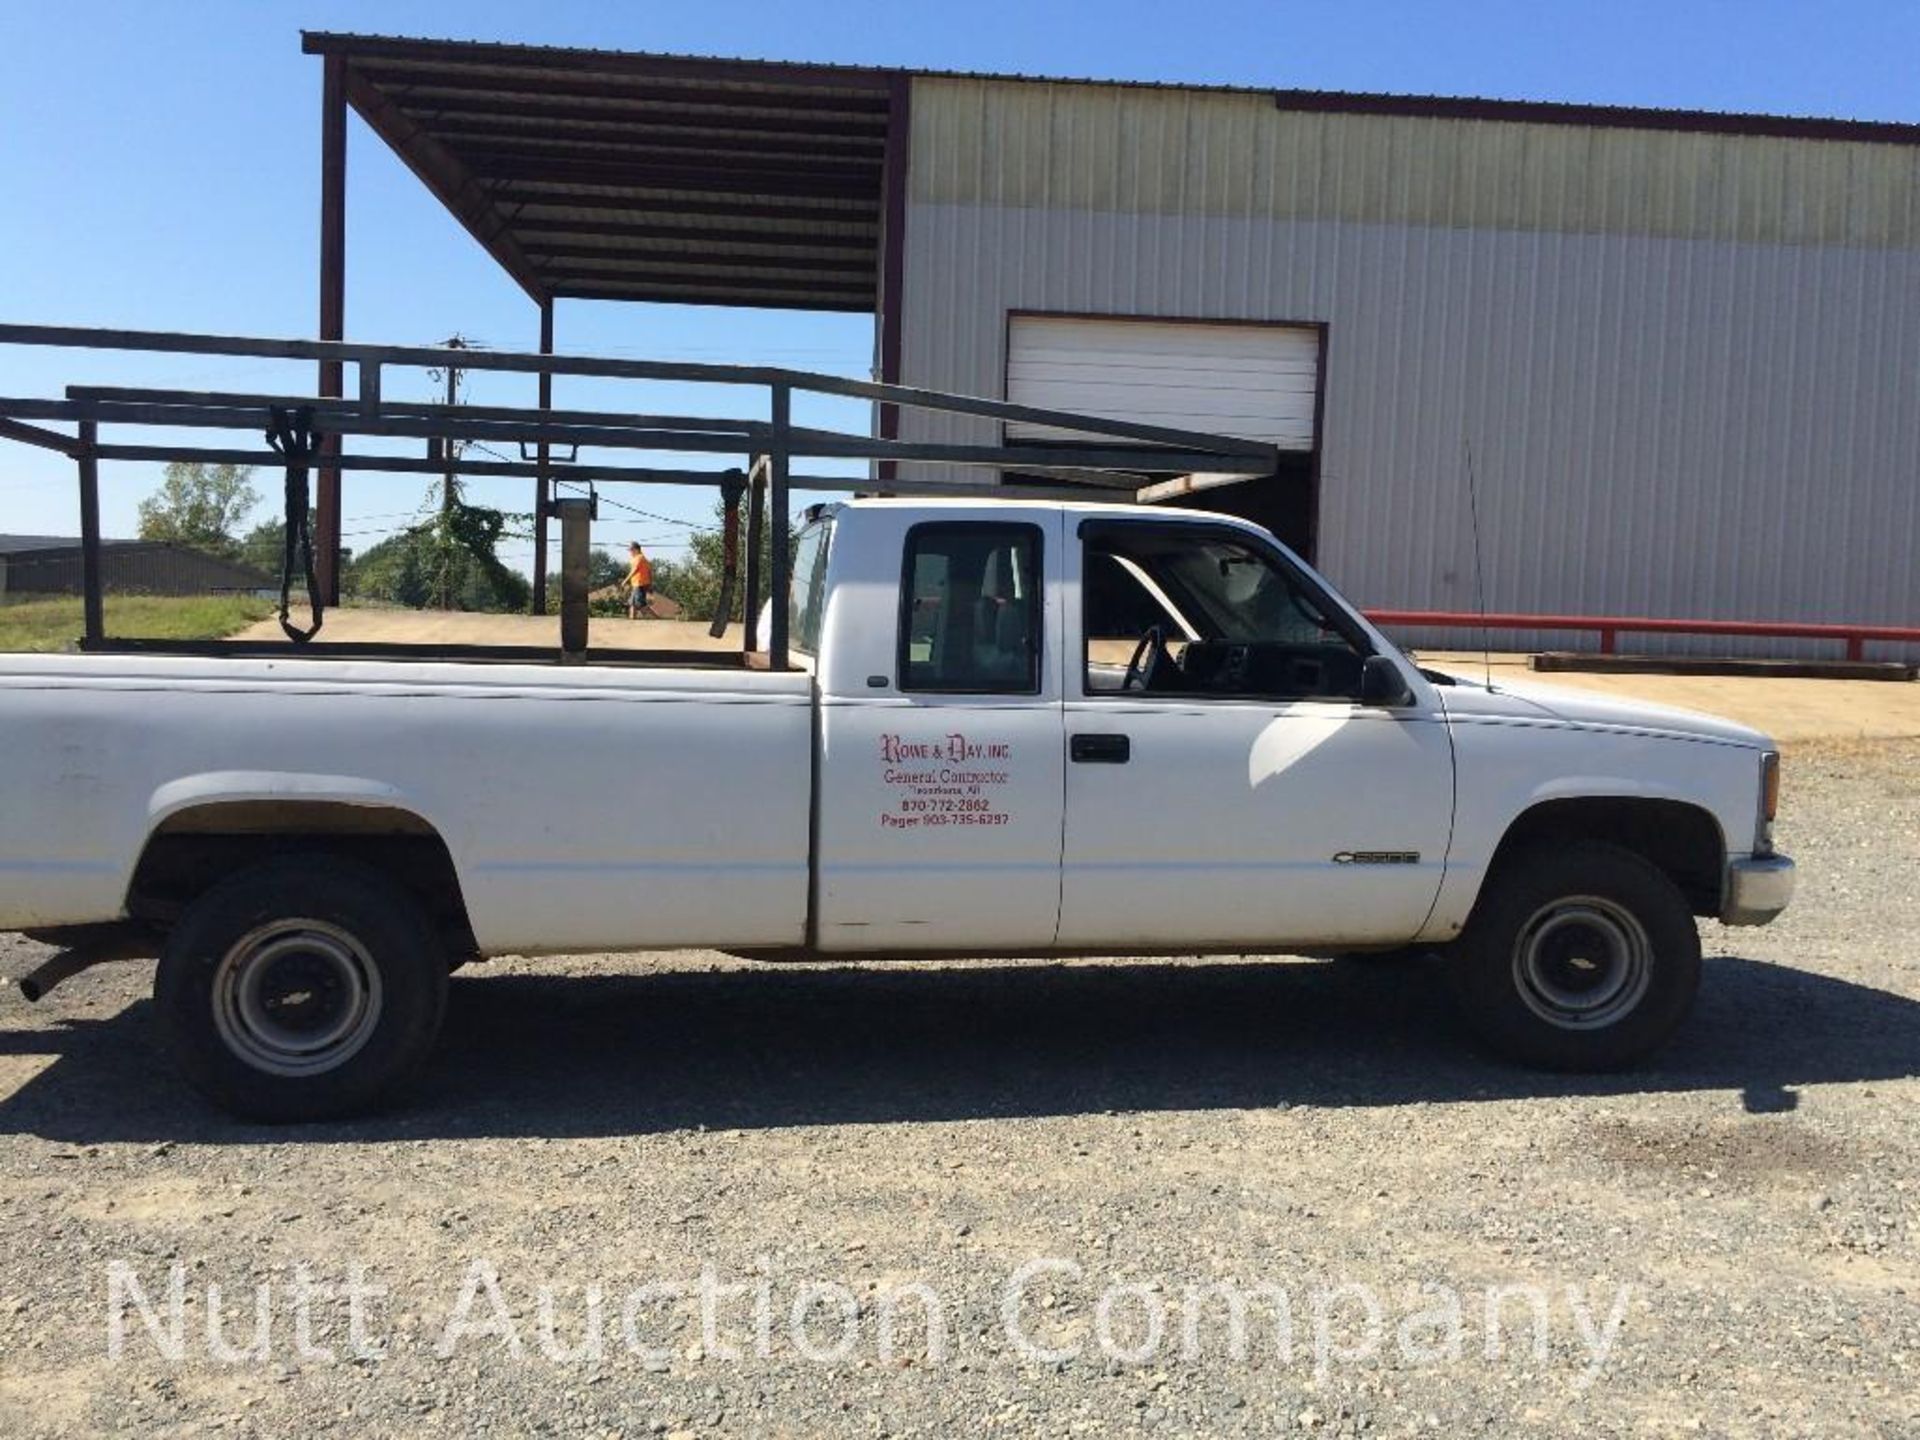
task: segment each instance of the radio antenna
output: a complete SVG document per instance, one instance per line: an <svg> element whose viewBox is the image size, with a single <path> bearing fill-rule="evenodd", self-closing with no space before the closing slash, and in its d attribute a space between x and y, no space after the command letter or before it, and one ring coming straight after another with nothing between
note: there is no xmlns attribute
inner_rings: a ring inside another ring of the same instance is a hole
<svg viewBox="0 0 1920 1440"><path fill-rule="evenodd" d="M1481 552L1480 530L1477 511L1477 489L1471 443L1463 437L1463 443L1470 513L1475 592L1475 611L1480 620L1480 633L1483 655L1483 679L1487 688L1491 690L1490 638L1486 622L1487 613Z"/></svg>

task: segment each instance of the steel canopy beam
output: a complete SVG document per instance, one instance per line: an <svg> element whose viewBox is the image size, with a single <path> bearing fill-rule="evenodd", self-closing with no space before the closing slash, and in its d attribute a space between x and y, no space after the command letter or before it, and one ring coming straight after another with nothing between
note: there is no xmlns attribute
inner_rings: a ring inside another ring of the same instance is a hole
<svg viewBox="0 0 1920 1440"><path fill-rule="evenodd" d="M744 295L770 294L814 296L823 301L867 302L868 309L876 288L871 281L850 280L842 273L811 277L802 273L768 274L705 273L693 268L662 269L653 263L656 257L641 257L621 268L583 269L569 263L557 263L545 271L549 286L556 291L605 285L621 287L716 289Z"/></svg>
<svg viewBox="0 0 1920 1440"><path fill-rule="evenodd" d="M740 217L732 217L726 225L707 226L673 223L623 222L583 217L575 219L521 214L514 223L529 253L547 250L555 243L575 243L599 237L612 242L628 239L668 241L722 242L730 246L832 250L871 255L878 245L878 226L872 222L856 219L833 222L833 230L737 229Z"/></svg>
<svg viewBox="0 0 1920 1440"><path fill-rule="evenodd" d="M555 103L442 91L434 86L394 93L394 102L420 123L509 134L574 134L690 136L695 135L728 135L743 139L752 135L799 136L831 146L881 147L885 121L881 117L742 113L735 106L689 109L680 101L651 104L601 102Z"/></svg>
<svg viewBox="0 0 1920 1440"><path fill-rule="evenodd" d="M529 191L551 191L558 187L581 185L624 192L657 190L811 198L878 205L879 198L878 176L827 177L788 167L750 167L660 160L631 164L502 155L478 157L465 163L475 179Z"/></svg>
<svg viewBox="0 0 1920 1440"><path fill-rule="evenodd" d="M793 185L779 192L750 189L737 181L699 186L697 170L687 166L680 175L637 176L616 181L599 175L559 178L548 166L538 166L521 175L484 176L490 194L517 200L529 206L542 205L576 209L609 208L650 213L681 211L694 214L693 205L712 205L714 215L778 216L835 223L871 220L878 216L878 187L867 193L839 194Z"/></svg>
<svg viewBox="0 0 1920 1440"><path fill-rule="evenodd" d="M573 230L589 227L610 234L619 233L608 226L643 222L602 220L601 215L652 217L662 213L674 218L708 218L729 223L781 225L788 221L821 228L820 234L879 234L880 220L877 206L828 208L824 206L777 203L750 197L668 195L643 197L638 201L622 196L607 197L579 193L531 197L516 217L516 229L535 229L553 225Z"/></svg>
<svg viewBox="0 0 1920 1440"><path fill-rule="evenodd" d="M778 309L825 313L871 314L875 307L871 298L832 298L809 293L804 289L788 292L751 292L732 290L718 284L711 286L588 284L554 285L552 293L556 299L572 299L693 304L729 308Z"/></svg>
<svg viewBox="0 0 1920 1440"><path fill-rule="evenodd" d="M793 125L809 125L823 119L833 122L885 124L886 97L770 91L765 89L724 89L713 86L622 81L615 78L553 74L514 80L449 70L403 72L355 59L353 69L395 96L419 104L443 98L506 104L562 98L611 105L664 107L728 117L743 113L782 119Z"/></svg>
<svg viewBox="0 0 1920 1440"><path fill-rule="evenodd" d="M676 56L666 57L619 51L526 45L503 42L446 41L303 30L302 49L309 54L341 53L354 59L431 69L485 68L485 72L525 69L536 84L552 73L716 81L811 91L826 89L854 91L883 89L889 71L845 66L794 64L769 65L763 62ZM481 83L499 84L490 72Z"/></svg>
<svg viewBox="0 0 1920 1440"><path fill-rule="evenodd" d="M538 305L547 293L483 186L477 185L459 159L397 107L380 90L351 70L346 77L346 96L356 111L434 195Z"/></svg>
<svg viewBox="0 0 1920 1440"><path fill-rule="evenodd" d="M871 245L866 255L811 255L795 253L799 246L789 247L785 253L747 254L707 250L672 250L541 242L532 243L527 253L537 266L548 260L595 261L624 264L680 264L713 267L805 270L870 275L875 268Z"/></svg>
<svg viewBox="0 0 1920 1440"><path fill-rule="evenodd" d="M696 166L720 176L768 171L769 167L787 165L855 180L879 170L883 159L877 151L870 155L824 154L805 145L806 136L796 136L790 145L665 136L642 139L620 135L554 138L521 136L500 132L479 134L458 130L435 132L448 149L476 168L485 169L492 165L544 161L563 166L576 163L618 172L651 167Z"/></svg>

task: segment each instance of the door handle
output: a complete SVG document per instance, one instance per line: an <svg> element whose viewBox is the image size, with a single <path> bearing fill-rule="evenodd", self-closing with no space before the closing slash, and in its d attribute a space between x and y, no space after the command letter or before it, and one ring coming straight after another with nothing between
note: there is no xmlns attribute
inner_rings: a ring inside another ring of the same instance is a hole
<svg viewBox="0 0 1920 1440"><path fill-rule="evenodd" d="M1079 733L1070 736L1069 753L1072 762L1085 763L1126 764L1130 759L1130 737L1125 734Z"/></svg>

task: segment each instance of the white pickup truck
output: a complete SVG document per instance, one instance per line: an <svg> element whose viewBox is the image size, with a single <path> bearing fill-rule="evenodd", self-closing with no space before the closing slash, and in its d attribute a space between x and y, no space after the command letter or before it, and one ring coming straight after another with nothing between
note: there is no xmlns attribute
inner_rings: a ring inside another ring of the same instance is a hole
<svg viewBox="0 0 1920 1440"><path fill-rule="evenodd" d="M1257 527L1200 511L1074 503L877 500L817 509L797 533L788 621L795 668L517 664L242 658L100 655L0 657L0 925L77 946L29 981L39 991L101 957L157 952L156 1006L165 1042L194 1084L228 1110L272 1121L339 1116L387 1099L426 1059L441 1021L449 969L477 956L707 947L780 958L1440 950L1469 1020L1496 1050L1525 1063L1586 1070L1634 1063L1674 1034L1699 983L1697 916L1765 924L1788 903L1793 865L1770 845L1779 757L1762 734L1706 716L1543 688L1489 687L1420 670L1304 564Z"/></svg>

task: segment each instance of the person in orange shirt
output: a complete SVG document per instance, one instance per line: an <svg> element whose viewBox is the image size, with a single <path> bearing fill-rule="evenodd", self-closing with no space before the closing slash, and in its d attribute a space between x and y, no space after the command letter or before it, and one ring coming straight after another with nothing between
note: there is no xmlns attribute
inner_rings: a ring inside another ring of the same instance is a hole
<svg viewBox="0 0 1920 1440"><path fill-rule="evenodd" d="M639 542L633 541L629 548L629 568L625 582L628 588L628 608L630 620L636 618L643 611L651 618L657 618L650 605L650 591L652 583L652 565Z"/></svg>

